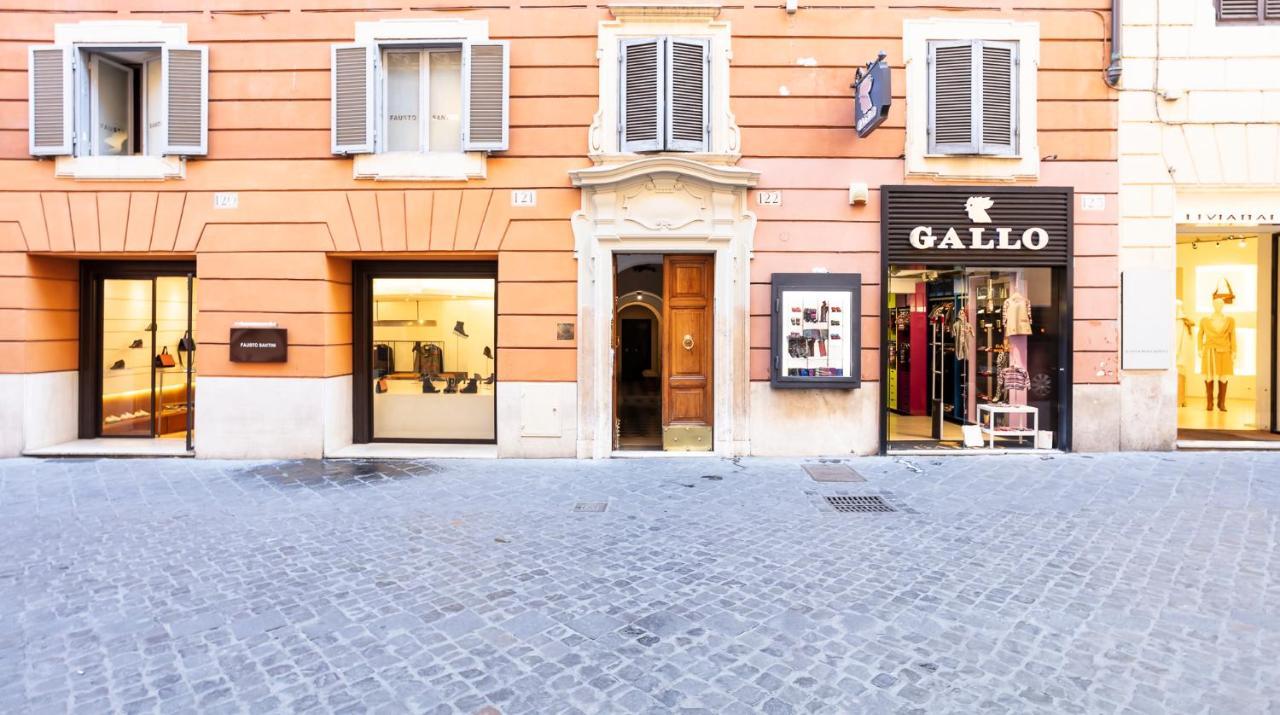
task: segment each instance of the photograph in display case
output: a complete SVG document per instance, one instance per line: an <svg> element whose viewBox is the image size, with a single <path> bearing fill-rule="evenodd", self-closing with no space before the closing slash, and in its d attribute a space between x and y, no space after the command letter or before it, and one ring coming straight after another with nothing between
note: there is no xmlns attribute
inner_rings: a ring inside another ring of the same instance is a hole
<svg viewBox="0 0 1280 715"><path fill-rule="evenodd" d="M774 274L772 278L773 293L772 384L776 387L828 387L849 389L860 386L860 276L856 274Z"/></svg>

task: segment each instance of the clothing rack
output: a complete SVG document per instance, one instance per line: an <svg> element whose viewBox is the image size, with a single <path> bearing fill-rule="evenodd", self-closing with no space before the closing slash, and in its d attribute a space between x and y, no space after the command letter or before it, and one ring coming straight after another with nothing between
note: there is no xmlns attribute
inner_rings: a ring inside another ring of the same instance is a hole
<svg viewBox="0 0 1280 715"><path fill-rule="evenodd" d="M408 353L412 353L412 346L416 344L421 346L434 345L440 349L442 358L444 356L446 347L445 341L441 340L390 339L385 340L375 339L374 342L375 350L377 345L386 345L390 347L392 351L390 368L387 372L396 372L395 368L396 354L402 349Z"/></svg>
<svg viewBox="0 0 1280 715"><path fill-rule="evenodd" d="M934 325L934 329L930 331L930 347L932 351L930 371L931 380L930 399L933 404L931 419L931 431L934 439L942 439L945 416L945 363L947 343L947 333L953 308L951 303L941 303L930 311L929 319Z"/></svg>

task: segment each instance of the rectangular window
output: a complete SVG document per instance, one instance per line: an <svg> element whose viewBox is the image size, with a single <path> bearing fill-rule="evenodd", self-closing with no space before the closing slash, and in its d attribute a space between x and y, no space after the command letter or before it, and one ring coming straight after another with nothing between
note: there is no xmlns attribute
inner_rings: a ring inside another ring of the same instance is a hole
<svg viewBox="0 0 1280 715"><path fill-rule="evenodd" d="M438 48L388 49L383 52L385 87L383 107L384 129L379 150L390 152L431 152L456 153L462 150L462 48Z"/></svg>
<svg viewBox="0 0 1280 715"><path fill-rule="evenodd" d="M930 41L928 58L929 80L929 150L930 154L963 155L1018 156L1018 43L1003 41Z"/></svg>
<svg viewBox="0 0 1280 715"><path fill-rule="evenodd" d="M1255 23L1276 22L1280 21L1280 0L1216 0L1218 21L1222 23Z"/></svg>
<svg viewBox="0 0 1280 715"><path fill-rule="evenodd" d="M82 51L83 65L88 68L85 91L88 99L88 112L82 118L82 128L89 141L77 144L77 156L160 155L162 145L159 135L163 127L160 108L160 50L147 48L122 50L86 50Z"/></svg>

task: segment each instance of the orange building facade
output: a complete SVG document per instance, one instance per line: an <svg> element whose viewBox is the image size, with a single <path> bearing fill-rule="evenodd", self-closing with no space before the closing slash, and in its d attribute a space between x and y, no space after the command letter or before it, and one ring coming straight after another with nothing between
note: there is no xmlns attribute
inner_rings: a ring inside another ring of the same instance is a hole
<svg viewBox="0 0 1280 715"><path fill-rule="evenodd" d="M1111 4L1105 0L950 2L945 10L878 2L858 10L818 1L798 8L667 3L406 7L360 0L305 0L280 3L63 0L59 12L22 0L6 2L0 52L0 455L159 453L215 458L432 455L602 458L628 451L710 450L723 456L845 454L946 445L1087 450L1111 443L1103 432L1118 420L1117 93L1106 85ZM851 83L883 50L892 99L882 125L859 138ZM1029 325L1009 318L1025 299Z"/></svg>

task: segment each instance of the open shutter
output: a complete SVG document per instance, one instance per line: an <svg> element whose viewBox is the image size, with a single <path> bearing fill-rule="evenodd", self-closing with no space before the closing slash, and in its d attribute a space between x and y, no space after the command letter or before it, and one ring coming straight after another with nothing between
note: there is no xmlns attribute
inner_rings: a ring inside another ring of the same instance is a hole
<svg viewBox="0 0 1280 715"><path fill-rule="evenodd" d="M975 43L968 41L940 41L929 44L929 61L930 110L929 119L929 152L939 154L974 154L978 151L977 130L974 96Z"/></svg>
<svg viewBox="0 0 1280 715"><path fill-rule="evenodd" d="M374 149L375 81L374 74L376 46L356 44L332 45L331 98L331 122L332 152L338 154L372 153Z"/></svg>
<svg viewBox="0 0 1280 715"><path fill-rule="evenodd" d="M709 42L705 39L687 39L671 38L666 42L667 90L668 100L666 104L666 149L672 151L684 151L703 152L708 151L708 122Z"/></svg>
<svg viewBox="0 0 1280 715"><path fill-rule="evenodd" d="M509 149L509 68L508 45L506 41L469 42L465 48L463 75L464 83L464 149L470 151L496 151Z"/></svg>
<svg viewBox="0 0 1280 715"><path fill-rule="evenodd" d="M980 44L981 111L980 116L981 120L979 153L986 155L1013 155L1017 153L1017 82L1018 48L1016 43L985 41Z"/></svg>
<svg viewBox="0 0 1280 715"><path fill-rule="evenodd" d="M29 154L40 156L71 155L73 150L73 115L72 48L63 46L29 46L28 80L29 88Z"/></svg>
<svg viewBox="0 0 1280 715"><path fill-rule="evenodd" d="M164 100L164 115L166 119L164 155L207 155L208 113L208 63L207 46L164 46L162 50L162 80Z"/></svg>
<svg viewBox="0 0 1280 715"><path fill-rule="evenodd" d="M1219 0L1219 19L1229 21L1256 21L1260 19L1261 5L1261 0ZM1271 16L1270 7L1274 0L1268 0L1268 16Z"/></svg>
<svg viewBox="0 0 1280 715"><path fill-rule="evenodd" d="M480 42L468 42L463 52L462 69L462 126L465 133L462 143L463 151L505 151L508 146L508 97L512 95L509 86L509 64L506 39Z"/></svg>
<svg viewBox="0 0 1280 715"><path fill-rule="evenodd" d="M640 40L622 40L620 50L621 69L620 150L624 152L658 151L662 149L664 109L663 101L662 43L657 39Z"/></svg>

